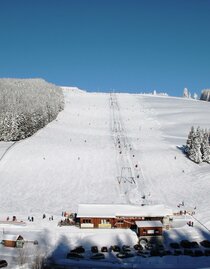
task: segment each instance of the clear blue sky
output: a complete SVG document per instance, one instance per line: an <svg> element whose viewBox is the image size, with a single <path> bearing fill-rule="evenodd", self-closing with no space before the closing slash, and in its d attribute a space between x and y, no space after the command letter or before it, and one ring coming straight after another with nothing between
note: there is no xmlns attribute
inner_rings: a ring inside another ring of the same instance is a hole
<svg viewBox="0 0 210 269"><path fill-rule="evenodd" d="M167 92L171 95L180 96L186 86L190 91L199 93L201 89L210 87L210 0L0 0L0 77L15 77L22 78L41 77L55 84L62 85L76 86L91 91L110 91L110 90L135 92L156 90Z"/></svg>

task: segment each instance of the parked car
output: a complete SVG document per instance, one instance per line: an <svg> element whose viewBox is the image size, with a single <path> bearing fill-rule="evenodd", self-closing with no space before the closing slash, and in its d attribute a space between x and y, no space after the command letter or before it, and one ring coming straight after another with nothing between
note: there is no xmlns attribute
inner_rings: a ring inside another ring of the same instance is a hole
<svg viewBox="0 0 210 269"><path fill-rule="evenodd" d="M8 264L6 260L0 260L0 268L7 267Z"/></svg>
<svg viewBox="0 0 210 269"><path fill-rule="evenodd" d="M142 245L136 244L135 246L134 244L134 249L137 250L143 250L143 249Z"/></svg>
<svg viewBox="0 0 210 269"><path fill-rule="evenodd" d="M210 241L208 240L204 240L200 242L201 245L206 248L210 248Z"/></svg>
<svg viewBox="0 0 210 269"><path fill-rule="evenodd" d="M105 257L106 256L102 253L97 253L90 257L90 258L95 260L96 258L96 260L100 259L104 259Z"/></svg>
<svg viewBox="0 0 210 269"><path fill-rule="evenodd" d="M120 252L115 255L119 258L127 258L134 257L134 254L133 254L129 252Z"/></svg>
<svg viewBox="0 0 210 269"><path fill-rule="evenodd" d="M123 245L122 247L122 251L125 252L130 252L131 250L129 245Z"/></svg>
<svg viewBox="0 0 210 269"><path fill-rule="evenodd" d="M144 247L148 244L148 240L146 238L144 239L143 237L141 240L140 238L139 244L143 247Z"/></svg>
<svg viewBox="0 0 210 269"><path fill-rule="evenodd" d="M92 246L91 248L91 252L94 253L98 253L98 247L96 246Z"/></svg>
<svg viewBox="0 0 210 269"><path fill-rule="evenodd" d="M84 253L85 251L84 247L80 246L77 247L69 252L74 253L72 252L76 253L74 252L79 253Z"/></svg>
<svg viewBox="0 0 210 269"><path fill-rule="evenodd" d="M74 252L71 252L67 254L66 258L69 259L79 259L84 258L84 256L78 253Z"/></svg>
<svg viewBox="0 0 210 269"><path fill-rule="evenodd" d="M186 240L182 240L180 243L180 246L184 248L191 248L192 246L190 241Z"/></svg>
<svg viewBox="0 0 210 269"><path fill-rule="evenodd" d="M115 245L111 247L111 251L112 250L115 252L120 252L120 250L121 250L119 246Z"/></svg>
<svg viewBox="0 0 210 269"><path fill-rule="evenodd" d="M145 245L145 249L150 250L151 250L155 247L150 243L148 243Z"/></svg>
<svg viewBox="0 0 210 269"><path fill-rule="evenodd" d="M194 248L199 248L199 245L196 241L192 241L191 243L191 247Z"/></svg>
<svg viewBox="0 0 210 269"><path fill-rule="evenodd" d="M101 249L101 252L108 252L108 248L105 246L104 245Z"/></svg>

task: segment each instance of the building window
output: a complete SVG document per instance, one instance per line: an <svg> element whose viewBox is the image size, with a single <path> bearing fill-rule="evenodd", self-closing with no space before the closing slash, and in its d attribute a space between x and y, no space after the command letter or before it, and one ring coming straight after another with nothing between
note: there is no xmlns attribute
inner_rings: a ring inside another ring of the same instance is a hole
<svg viewBox="0 0 210 269"><path fill-rule="evenodd" d="M153 230L147 230L147 234L154 234L155 231Z"/></svg>
<svg viewBox="0 0 210 269"><path fill-rule="evenodd" d="M101 219L101 224L110 224L110 220L108 219Z"/></svg>
<svg viewBox="0 0 210 269"><path fill-rule="evenodd" d="M91 223L91 219L83 219L83 223Z"/></svg>

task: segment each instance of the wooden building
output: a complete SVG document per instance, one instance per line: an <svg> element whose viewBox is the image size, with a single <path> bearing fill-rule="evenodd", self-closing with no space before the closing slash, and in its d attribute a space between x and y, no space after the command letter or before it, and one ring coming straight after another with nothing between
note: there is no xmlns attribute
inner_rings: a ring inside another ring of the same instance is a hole
<svg viewBox="0 0 210 269"><path fill-rule="evenodd" d="M130 228L135 230L139 230L139 234L141 231L141 227L138 228L139 222L145 223L151 221L155 224L155 221L162 224L162 227L155 227L162 235L162 229L166 220L170 217L173 213L171 209L167 208L163 205L148 205L140 206L136 205L116 204L80 204L78 208L78 212L77 216L80 221L80 227L83 228ZM144 228L149 231L149 226Z"/></svg>
<svg viewBox="0 0 210 269"><path fill-rule="evenodd" d="M14 235L8 234L4 234L3 237L2 244L6 247L23 247L24 241L22 236L20 235Z"/></svg>
<svg viewBox="0 0 210 269"><path fill-rule="evenodd" d="M137 235L140 237L145 236L149 237L154 236L161 236L163 231L163 223L160 221L136 221L137 229Z"/></svg>

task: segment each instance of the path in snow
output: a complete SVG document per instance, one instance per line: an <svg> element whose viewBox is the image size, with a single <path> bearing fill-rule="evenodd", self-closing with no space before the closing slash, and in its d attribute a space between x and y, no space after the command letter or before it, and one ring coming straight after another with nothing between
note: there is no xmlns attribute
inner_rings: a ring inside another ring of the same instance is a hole
<svg viewBox="0 0 210 269"><path fill-rule="evenodd" d="M17 142L0 142L0 162L8 152L15 144Z"/></svg>
<svg viewBox="0 0 210 269"><path fill-rule="evenodd" d="M135 180L134 173L129 154L130 149L131 151L131 146L128 142L120 115L120 110L116 94L112 93L111 95L110 93L110 101L111 123L111 130L113 134L114 146L115 144L116 151L116 155L118 171L117 182L118 182L121 195L125 197L125 201L128 203L131 202L129 196L130 191L134 188L135 188Z"/></svg>

